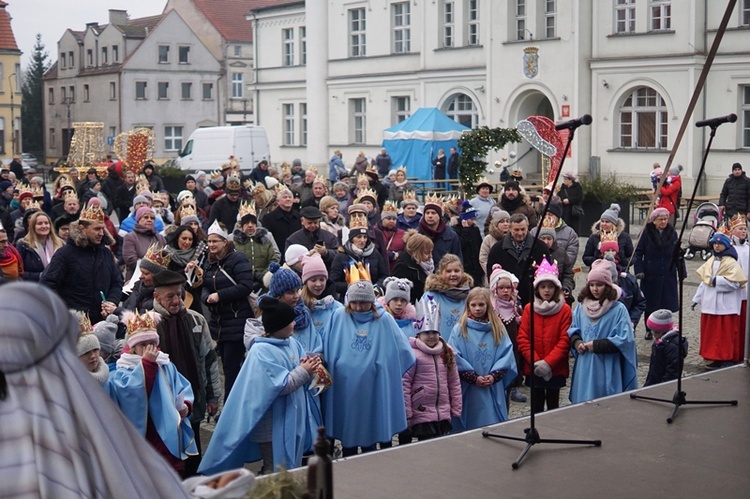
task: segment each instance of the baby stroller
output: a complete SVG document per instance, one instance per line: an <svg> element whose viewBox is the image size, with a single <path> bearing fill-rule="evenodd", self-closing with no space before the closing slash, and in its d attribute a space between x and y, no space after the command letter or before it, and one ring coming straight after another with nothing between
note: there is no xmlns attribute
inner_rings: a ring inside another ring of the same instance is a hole
<svg viewBox="0 0 750 499"><path fill-rule="evenodd" d="M688 242L689 246L685 251L684 255L687 260L691 260L699 251L703 261L707 260L711 255L711 246L709 242L722 221L722 215L717 204L706 202L699 205L694 216L694 226L690 231L688 235Z"/></svg>

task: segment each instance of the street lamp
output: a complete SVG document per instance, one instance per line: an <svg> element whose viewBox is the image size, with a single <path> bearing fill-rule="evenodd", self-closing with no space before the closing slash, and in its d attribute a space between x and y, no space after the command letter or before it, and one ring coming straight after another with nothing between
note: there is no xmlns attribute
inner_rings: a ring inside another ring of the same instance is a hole
<svg viewBox="0 0 750 499"><path fill-rule="evenodd" d="M16 153L16 141L15 130L14 107L14 95L12 84L12 78L16 76L15 72L8 76L10 96L11 120L11 128L12 152L12 156L15 157Z"/></svg>
<svg viewBox="0 0 750 499"><path fill-rule="evenodd" d="M64 154L68 154L70 146L70 143L72 139L71 126L71 111L70 107L73 102L73 98L68 96L63 99L62 103L66 106L67 112L67 120L66 139L68 139L63 142L67 143L67 148L63 144Z"/></svg>

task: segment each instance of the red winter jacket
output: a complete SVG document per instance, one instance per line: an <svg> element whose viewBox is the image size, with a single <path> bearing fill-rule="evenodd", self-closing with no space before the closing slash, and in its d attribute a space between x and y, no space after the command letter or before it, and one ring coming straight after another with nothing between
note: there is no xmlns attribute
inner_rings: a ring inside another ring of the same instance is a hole
<svg viewBox="0 0 750 499"><path fill-rule="evenodd" d="M417 361L403 376L403 385L406 407L406 413L409 427L421 423L448 420L452 417L460 417L462 409L462 395L460 381L456 364L449 370L445 365L441 356L443 349L443 341L431 349L414 337L410 337L409 341L413 349Z"/></svg>
<svg viewBox="0 0 750 499"><path fill-rule="evenodd" d="M544 360L551 366L553 376L562 376L566 378L569 376L569 360L570 340L567 333L572 321L572 313L570 307L564 303L562 308L557 314L550 316L543 316L536 313L534 317L535 337L535 361ZM517 337L518 349L525 359L525 375L531 375L533 364L530 360L530 349L531 345L529 336L530 324L530 306L528 303L524 309L522 318Z"/></svg>
<svg viewBox="0 0 750 499"><path fill-rule="evenodd" d="M678 175L669 177L672 179L670 186L665 182L660 191L660 199L657 207L662 207L668 210L670 214L674 214L679 207L677 204L678 202L678 198L681 187L681 176Z"/></svg>

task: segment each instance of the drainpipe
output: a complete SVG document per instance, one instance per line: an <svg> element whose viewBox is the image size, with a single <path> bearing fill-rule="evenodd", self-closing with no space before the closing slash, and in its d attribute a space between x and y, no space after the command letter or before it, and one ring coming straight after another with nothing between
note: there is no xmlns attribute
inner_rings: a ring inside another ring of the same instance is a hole
<svg viewBox="0 0 750 499"><path fill-rule="evenodd" d="M708 0L704 0L703 27L703 48L704 56L707 47L708 41L707 31L708 25L707 15L708 11ZM706 119L707 107L707 98L709 82L707 78L702 93L702 119ZM695 181L700 181L699 190L699 195L706 195L707 191L707 174L705 170L702 178ZM705 152L706 144L706 134L704 130L701 130L701 153Z"/></svg>

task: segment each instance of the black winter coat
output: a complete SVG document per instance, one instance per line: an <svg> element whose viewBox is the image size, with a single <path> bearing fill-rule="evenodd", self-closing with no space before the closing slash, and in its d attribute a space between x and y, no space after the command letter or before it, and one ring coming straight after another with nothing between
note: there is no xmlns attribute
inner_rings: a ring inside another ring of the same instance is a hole
<svg viewBox="0 0 750 499"><path fill-rule="evenodd" d="M384 279L390 275L388 266L383 259L375 247L369 257L357 257L346 251L342 247L336 255L331 266L329 273L329 279L334 282L336 292L340 295L340 298L343 302L347 289L347 283L344 271L345 268L349 268L350 260L357 262L362 261L365 265L369 264L369 270L373 285L382 287Z"/></svg>
<svg viewBox="0 0 750 499"><path fill-rule="evenodd" d="M330 268L338 251L338 238L331 232L321 229L311 232L303 228L290 235L287 239L284 248L284 254L291 244L299 244L305 247L309 250L313 249L317 242L322 240L327 250L323 260L327 267Z"/></svg>
<svg viewBox="0 0 750 499"><path fill-rule="evenodd" d="M204 271L202 294L202 299L205 304L209 295L215 292L219 293L219 303L207 304L211 312L210 326L212 337L219 342L226 341L243 341L245 321L249 318L253 318L254 314L247 299L253 288L253 280L252 267L244 254L237 251L232 247L224 258L218 261L207 261Z"/></svg>
<svg viewBox="0 0 750 499"><path fill-rule="evenodd" d="M262 225L273 235L274 239L279 247L285 247L286 241L293 233L301 229L301 224L299 212L293 209L287 212L278 207L262 218Z"/></svg>
<svg viewBox="0 0 750 499"><path fill-rule="evenodd" d="M747 215L750 211L750 181L744 172L739 178L731 174L725 181L720 195L719 206L725 206L726 216L730 217L737 213Z"/></svg>
<svg viewBox="0 0 750 499"><path fill-rule="evenodd" d="M473 277L475 286L481 286L484 278L484 273L479 262L479 253L482 243L482 237L479 228L475 225L471 227L464 227L459 223L452 228L456 233L460 241L461 253L463 260L464 271Z"/></svg>
<svg viewBox="0 0 750 499"><path fill-rule="evenodd" d="M512 238L509 232L501 241L493 245L488 256L486 274L491 277L493 265L497 263L501 265L503 269L515 275L519 280L518 290L521 301L524 306L528 304L532 295L529 289L530 285L529 272L524 272L530 257L537 264L541 263L542 259L549 256L548 247L541 242L537 244L532 258L531 251L531 247L534 240L533 236L527 235L525 248L520 255L517 254L513 245Z"/></svg>
<svg viewBox="0 0 750 499"><path fill-rule="evenodd" d="M90 244L78 222L73 222L70 227L70 233L67 243L55 253L49 264L40 277L40 283L56 291L69 308L87 313L92 325L105 319L101 316L102 293L108 302L119 303L122 296L123 278L112 253L107 247L115 242L105 228L102 242L94 247Z"/></svg>
<svg viewBox="0 0 750 499"><path fill-rule="evenodd" d="M642 291L646 298L646 316L656 310L663 308L675 312L679 309L678 283L678 276L687 276L684 260L680 266L672 265L672 260L678 237L676 231L671 225L667 225L666 229L660 233L653 223L648 223L635 251L633 261L635 274L644 274L640 284Z"/></svg>
<svg viewBox="0 0 750 499"><path fill-rule="evenodd" d="M44 271L42 260L38 253L26 243L18 240L15 246L23 261L23 280L35 282L39 281L41 273Z"/></svg>
<svg viewBox="0 0 750 499"><path fill-rule="evenodd" d="M239 211L240 203L239 199L235 202L231 202L227 197L223 197L214 203L210 210L209 221L209 226L216 220L223 224L227 231L231 233L234 229Z"/></svg>
<svg viewBox="0 0 750 499"><path fill-rule="evenodd" d="M647 376L644 386L648 386L677 379L680 373L679 364L679 355L686 357L688 350L688 340L683 337L682 342L682 348L680 348L679 337L679 332L675 330L667 333L659 340L655 340L652 345L649 370Z"/></svg>
<svg viewBox="0 0 750 499"><path fill-rule="evenodd" d="M424 288L427 277L427 273L422 268L406 251L402 251L397 260L394 268L392 274L395 277L408 279L412 282L413 286L411 290L410 300L412 304L416 304L424 293Z"/></svg>
<svg viewBox="0 0 750 499"><path fill-rule="evenodd" d="M638 324L646 308L646 301L634 275L626 272L620 272L618 285L623 290L619 301L625 305L628 311L630 319L633 324Z"/></svg>
<svg viewBox="0 0 750 499"><path fill-rule="evenodd" d="M563 184L558 193L560 200L568 199L569 203L567 204L562 204L563 211L563 215L562 217L566 224L574 228L578 228L579 218L572 215L572 208L576 205L580 205L583 201L583 189L580 183L574 181L569 187Z"/></svg>

